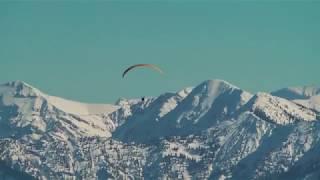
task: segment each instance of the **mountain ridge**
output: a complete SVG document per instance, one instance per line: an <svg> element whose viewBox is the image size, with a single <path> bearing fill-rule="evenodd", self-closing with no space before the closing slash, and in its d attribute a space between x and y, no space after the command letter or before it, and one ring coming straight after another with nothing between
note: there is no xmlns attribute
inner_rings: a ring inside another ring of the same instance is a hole
<svg viewBox="0 0 320 180"><path fill-rule="evenodd" d="M303 166L309 167L301 170L298 176L302 179L310 179L318 177L319 172L311 167L318 167L312 159L317 159L316 148L320 146L320 117L315 110L317 106L317 94L313 93L309 99L291 99L272 95L272 93L260 93L252 94L233 85L223 80L207 80L192 88L186 88L176 92L166 93L156 97L147 97L143 100L139 99L119 99L115 104L97 105L92 106L48 95L26 83L19 81L10 82L0 86L0 160L14 171L18 171L38 179L176 179L264 179L291 178L295 168Z"/></svg>

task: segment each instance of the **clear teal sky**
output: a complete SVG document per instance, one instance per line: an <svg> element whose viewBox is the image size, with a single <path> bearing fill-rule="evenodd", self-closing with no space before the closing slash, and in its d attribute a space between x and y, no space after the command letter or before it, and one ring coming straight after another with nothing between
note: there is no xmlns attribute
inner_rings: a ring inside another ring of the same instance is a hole
<svg viewBox="0 0 320 180"><path fill-rule="evenodd" d="M158 95L163 92L179 90L184 87L196 85L206 79L223 79L251 92L272 90L287 86L320 84L320 2L237 2L184 2L180 1L158 2L136 2L132 1L123 2L52 2L29 1L18 3L0 2L0 83L12 80L23 80L49 94L86 102L104 102L111 103L120 97L139 97L145 95ZM120 77L124 68L134 63L151 63L159 65L165 72L164 77L147 69L132 72L125 80Z"/></svg>

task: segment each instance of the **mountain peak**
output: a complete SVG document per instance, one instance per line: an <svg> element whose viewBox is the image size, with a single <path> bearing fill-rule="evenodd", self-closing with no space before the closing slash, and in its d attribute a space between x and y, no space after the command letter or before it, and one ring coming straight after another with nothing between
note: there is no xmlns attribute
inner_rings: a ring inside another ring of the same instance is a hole
<svg viewBox="0 0 320 180"><path fill-rule="evenodd" d="M221 94L225 93L227 91L240 90L239 88L223 80L215 79L213 80L207 80L203 82L199 85L194 88L190 94L193 97L197 96L198 97L202 97L205 99L211 99L212 101ZM209 104L211 103L210 101Z"/></svg>
<svg viewBox="0 0 320 180"><path fill-rule="evenodd" d="M35 97L39 100L43 100L52 105L56 108L71 114L81 115L98 114L109 113L114 111L120 107L110 104L98 104L84 103L66 99L54 96L48 95L42 92L41 91L25 82L17 80L18 81L13 81L0 85L0 94L7 96L5 97L26 98L30 98L30 103Z"/></svg>
<svg viewBox="0 0 320 180"><path fill-rule="evenodd" d="M12 92L14 96L19 97L31 97L40 96L44 94L41 91L25 82L23 81L17 80L15 81L11 81L4 84L0 85L0 90L2 89L6 89Z"/></svg>
<svg viewBox="0 0 320 180"><path fill-rule="evenodd" d="M226 81L219 79L214 79L210 80L207 80L201 83L199 86L217 87L219 87L224 89L228 89L230 88L235 89L239 89L239 88Z"/></svg>
<svg viewBox="0 0 320 180"><path fill-rule="evenodd" d="M17 87L15 88L19 87L24 86L22 87L27 87L35 89L37 89L33 87L29 84L23 81L19 80L13 80L15 81L10 81L4 84L3 85L11 87Z"/></svg>

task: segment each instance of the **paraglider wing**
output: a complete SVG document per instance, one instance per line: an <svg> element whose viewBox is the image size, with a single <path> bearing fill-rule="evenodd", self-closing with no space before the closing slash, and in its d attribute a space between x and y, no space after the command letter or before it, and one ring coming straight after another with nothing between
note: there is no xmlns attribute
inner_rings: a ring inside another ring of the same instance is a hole
<svg viewBox="0 0 320 180"><path fill-rule="evenodd" d="M163 72L160 68L155 65L151 64L135 64L137 65L133 65L128 68L123 72L122 77L123 79L127 73L131 70L138 67L147 67L157 71L161 73L162 74Z"/></svg>

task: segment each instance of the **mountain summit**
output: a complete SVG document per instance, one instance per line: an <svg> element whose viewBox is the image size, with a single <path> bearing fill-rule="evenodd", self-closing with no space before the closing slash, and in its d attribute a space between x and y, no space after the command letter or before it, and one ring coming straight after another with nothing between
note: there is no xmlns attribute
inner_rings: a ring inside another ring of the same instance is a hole
<svg viewBox="0 0 320 180"><path fill-rule="evenodd" d="M319 153L320 142L319 89L313 87L293 88L286 88L270 93L262 93L252 94L233 85L223 80L207 80L194 87L186 88L176 92L170 92L164 93L157 97L148 97L143 101L139 99L119 99L116 104L92 104L82 103L48 95L22 81L15 81L0 85L0 176L13 179L25 178L46 179L317 179L320 174Z"/></svg>

